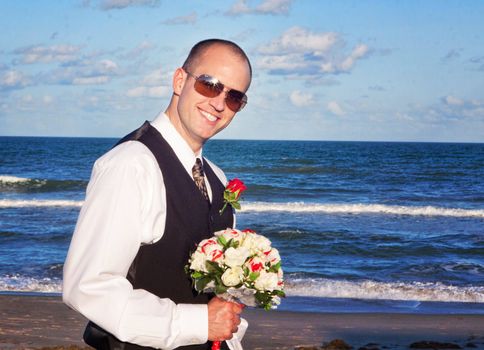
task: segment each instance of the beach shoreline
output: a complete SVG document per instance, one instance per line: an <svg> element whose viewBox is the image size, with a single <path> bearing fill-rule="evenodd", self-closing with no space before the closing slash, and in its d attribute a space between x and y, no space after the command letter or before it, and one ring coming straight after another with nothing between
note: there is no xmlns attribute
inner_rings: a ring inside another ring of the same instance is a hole
<svg viewBox="0 0 484 350"><path fill-rule="evenodd" d="M319 347L335 339L341 339L355 349L408 349L412 343L426 341L431 342L450 343L463 348L484 349L484 315L444 314L360 313L323 313L280 311L269 311L249 309L244 311L243 317L249 321L249 328L243 341L244 349L294 349L299 346ZM24 295L20 294L0 294L0 349L10 350L25 349L34 349L75 346L82 348L86 346L81 339L86 321L84 317L64 305L59 296Z"/></svg>

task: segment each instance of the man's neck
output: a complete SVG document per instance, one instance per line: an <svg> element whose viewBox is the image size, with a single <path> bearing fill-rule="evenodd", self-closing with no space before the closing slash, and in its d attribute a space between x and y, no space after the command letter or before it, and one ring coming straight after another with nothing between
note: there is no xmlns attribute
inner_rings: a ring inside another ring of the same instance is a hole
<svg viewBox="0 0 484 350"><path fill-rule="evenodd" d="M176 111L174 112L169 106L166 110L165 113L173 126L178 133L185 141L193 151L196 156L200 155L202 148L204 144L203 142L198 142L189 137L186 131L183 127Z"/></svg>

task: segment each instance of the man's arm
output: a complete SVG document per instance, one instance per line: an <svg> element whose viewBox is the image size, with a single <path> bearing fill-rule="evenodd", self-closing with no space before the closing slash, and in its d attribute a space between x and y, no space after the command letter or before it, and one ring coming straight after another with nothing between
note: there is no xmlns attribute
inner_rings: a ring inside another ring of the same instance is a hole
<svg viewBox="0 0 484 350"><path fill-rule="evenodd" d="M100 159L96 164L89 184L85 203L81 211L64 269L63 299L66 303L121 340L158 348L173 348L178 346L205 342L208 337L208 310L207 305L174 304L170 299L162 299L142 289L134 290L125 276L141 244L148 244L159 239L153 232L162 233L164 229L166 211L165 192L161 173L153 156L144 146L137 142L131 142L119 146Z"/></svg>

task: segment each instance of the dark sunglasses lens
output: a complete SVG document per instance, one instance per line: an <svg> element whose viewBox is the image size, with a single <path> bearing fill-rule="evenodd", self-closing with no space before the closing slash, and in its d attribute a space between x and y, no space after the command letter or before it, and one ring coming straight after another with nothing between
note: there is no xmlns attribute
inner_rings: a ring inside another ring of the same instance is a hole
<svg viewBox="0 0 484 350"><path fill-rule="evenodd" d="M239 91L235 90L229 90L226 97L226 101L227 105L232 111L237 112L241 110L246 105L247 101L247 96L243 93Z"/></svg>
<svg viewBox="0 0 484 350"><path fill-rule="evenodd" d="M205 96L210 98L218 96L223 90L223 85L214 78L206 75L201 75L196 81L194 86L196 91L201 94Z"/></svg>

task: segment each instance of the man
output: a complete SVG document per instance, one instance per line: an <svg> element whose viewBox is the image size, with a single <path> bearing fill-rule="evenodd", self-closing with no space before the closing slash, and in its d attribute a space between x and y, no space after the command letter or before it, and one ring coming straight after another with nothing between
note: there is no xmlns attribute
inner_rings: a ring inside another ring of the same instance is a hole
<svg viewBox="0 0 484 350"><path fill-rule="evenodd" d="M85 333L86 342L97 349L137 349L144 347L167 349L210 349L210 342L230 339L240 323L241 305L195 293L183 268L188 261L189 254L202 239L212 236L213 232L233 226L234 217L231 210L219 211L223 204L223 194L226 178L221 170L202 157L202 148L205 142L230 124L236 113L242 109L247 101L245 93L250 85L252 73L249 60L241 48L230 41L211 39L199 43L193 47L183 66L174 72L172 98L165 112L121 140L117 146L96 161L73 237L64 268L63 298L65 303L77 310L90 320Z"/></svg>

